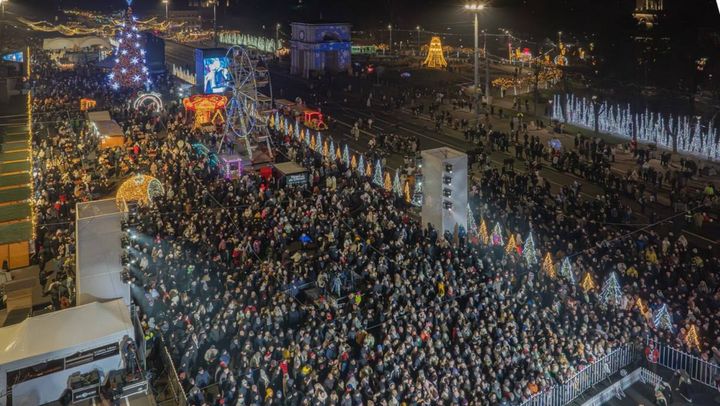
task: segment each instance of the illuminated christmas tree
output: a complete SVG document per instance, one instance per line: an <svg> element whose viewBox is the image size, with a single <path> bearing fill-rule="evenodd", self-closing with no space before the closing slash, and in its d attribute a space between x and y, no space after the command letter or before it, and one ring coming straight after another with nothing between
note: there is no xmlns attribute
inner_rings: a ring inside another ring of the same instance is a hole
<svg viewBox="0 0 720 406"><path fill-rule="evenodd" d="M383 185L386 192L392 192L393 190L392 178L391 177L389 172L386 172L385 174L384 185Z"/></svg>
<svg viewBox="0 0 720 406"><path fill-rule="evenodd" d="M490 240L486 223L484 219L482 219L481 222L479 229L479 237L483 244L488 245L488 244Z"/></svg>
<svg viewBox="0 0 720 406"><path fill-rule="evenodd" d="M622 297L622 291L619 282L615 273L611 272L609 276L604 283L600 293L600 300L604 303L608 303L611 299L614 304L619 304Z"/></svg>
<svg viewBox="0 0 720 406"><path fill-rule="evenodd" d="M311 147L311 149L313 149L311 143L311 135L308 129L306 128L303 132L304 135L303 138L305 142L306 146Z"/></svg>
<svg viewBox="0 0 720 406"><path fill-rule="evenodd" d="M542 268L542 269L549 277L554 278L556 277L556 273L554 265L551 254L548 252L545 256L543 261Z"/></svg>
<svg viewBox="0 0 720 406"><path fill-rule="evenodd" d="M397 197L402 197L403 193L402 187L400 179L399 171L400 170L396 169L393 181L393 191Z"/></svg>
<svg viewBox="0 0 720 406"><path fill-rule="evenodd" d="M352 155L351 161L350 163L350 167L353 171L357 169L358 165L358 163L355 155Z"/></svg>
<svg viewBox="0 0 720 406"><path fill-rule="evenodd" d="M586 293L596 288L596 285L590 273L588 273L590 272L586 273L582 280L580 285L581 287Z"/></svg>
<svg viewBox="0 0 720 406"><path fill-rule="evenodd" d="M299 134L294 131L293 124L291 123L289 123L286 127L287 132L286 133L287 136L293 135L294 139L299 139Z"/></svg>
<svg viewBox="0 0 720 406"><path fill-rule="evenodd" d="M312 135L310 135L308 143L311 150L315 150L317 145L316 138Z"/></svg>
<svg viewBox="0 0 720 406"><path fill-rule="evenodd" d="M537 260L537 253L535 247L534 239L533 238L532 233L530 233L524 244L523 249L523 255L526 261L529 266L536 265L538 261Z"/></svg>
<svg viewBox="0 0 720 406"><path fill-rule="evenodd" d="M370 162L368 161L366 164L364 176L369 178L373 176L372 166Z"/></svg>
<svg viewBox="0 0 720 406"><path fill-rule="evenodd" d="M653 322L656 328L661 329L665 329L673 333L673 321L672 317L669 312L666 304L663 304L661 308L656 312L653 318Z"/></svg>
<svg viewBox="0 0 720 406"><path fill-rule="evenodd" d="M316 141L315 152L317 152L319 154L323 154L323 145L322 136L320 132L318 132L316 137Z"/></svg>
<svg viewBox="0 0 720 406"><path fill-rule="evenodd" d="M117 38L118 45L115 51L115 63L108 77L111 88L115 90L122 88L129 89L139 89L144 87L149 88L150 84L149 73L145 63L145 51L143 47L142 38L137 26L135 22L130 5L132 1L128 0L128 8L118 31Z"/></svg>
<svg viewBox="0 0 720 406"><path fill-rule="evenodd" d="M467 206L467 226L468 234L470 237L474 237L478 236L478 227L476 222L474 216L473 212L469 204Z"/></svg>
<svg viewBox="0 0 720 406"><path fill-rule="evenodd" d="M275 116L272 114L270 114L268 125L270 127L268 128L275 129L275 122L276 124Z"/></svg>
<svg viewBox="0 0 720 406"><path fill-rule="evenodd" d="M691 325L684 338L684 341L691 350L693 347L700 350L700 346L698 334L697 329L695 325Z"/></svg>
<svg viewBox="0 0 720 406"><path fill-rule="evenodd" d="M404 195L406 203L410 204L411 202L411 197L410 190L409 181L407 181L405 182L404 191Z"/></svg>
<svg viewBox="0 0 720 406"><path fill-rule="evenodd" d="M360 154L360 158L359 158L357 170L358 170L358 174L361 176L363 176L365 172L365 162L364 155L362 154Z"/></svg>
<svg viewBox="0 0 720 406"><path fill-rule="evenodd" d="M322 156L327 159L329 156L330 150L329 145L327 141L326 140L323 144L322 152Z"/></svg>
<svg viewBox="0 0 720 406"><path fill-rule="evenodd" d="M575 284L575 280L574 275L571 264L568 257L565 257L562 263L560 271L560 274L573 284Z"/></svg>
<svg viewBox="0 0 720 406"><path fill-rule="evenodd" d="M347 144L346 144L343 149L342 160L346 167L348 167L350 164L350 159L349 148Z"/></svg>
<svg viewBox="0 0 720 406"><path fill-rule="evenodd" d="M381 163L379 159L376 162L375 167L375 171L373 177L373 183L378 186L381 187L383 186L383 171Z"/></svg>
<svg viewBox="0 0 720 406"><path fill-rule="evenodd" d="M507 244L505 248L505 253L509 255L513 253L514 252L516 252L517 246L516 240L514 234L511 233Z"/></svg>
<svg viewBox="0 0 720 406"><path fill-rule="evenodd" d="M499 223L496 223L492 233L491 238L492 245L499 246L497 245L502 246L503 244L503 240L501 227L500 227Z"/></svg>
<svg viewBox="0 0 720 406"><path fill-rule="evenodd" d="M276 127L279 127L281 124L280 116L278 111L275 111L274 115L274 119L275 129L279 129Z"/></svg>
<svg viewBox="0 0 720 406"><path fill-rule="evenodd" d="M340 161L342 157L342 153L341 152L340 147L336 147L338 148L335 151L335 157L337 161Z"/></svg>

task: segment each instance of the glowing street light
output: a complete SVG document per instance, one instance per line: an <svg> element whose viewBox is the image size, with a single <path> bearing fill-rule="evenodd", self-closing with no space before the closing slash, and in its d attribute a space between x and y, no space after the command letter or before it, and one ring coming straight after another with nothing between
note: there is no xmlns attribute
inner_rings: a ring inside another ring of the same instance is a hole
<svg viewBox="0 0 720 406"><path fill-rule="evenodd" d="M474 14L474 89L477 95L479 95L479 42L479 30L478 13L485 9L485 4L483 3L474 2L465 4L464 8L465 10ZM489 103L489 86L488 79L486 76L486 84L485 95ZM476 105L476 111L479 116L479 109ZM485 56L487 60L487 55L485 55Z"/></svg>
<svg viewBox="0 0 720 406"><path fill-rule="evenodd" d="M392 24L390 24L388 25L389 35L389 50L391 54L392 52L393 43L392 38Z"/></svg>
<svg viewBox="0 0 720 406"><path fill-rule="evenodd" d="M162 0L162 2L165 6L165 19L167 22L168 18L168 14L169 0Z"/></svg>

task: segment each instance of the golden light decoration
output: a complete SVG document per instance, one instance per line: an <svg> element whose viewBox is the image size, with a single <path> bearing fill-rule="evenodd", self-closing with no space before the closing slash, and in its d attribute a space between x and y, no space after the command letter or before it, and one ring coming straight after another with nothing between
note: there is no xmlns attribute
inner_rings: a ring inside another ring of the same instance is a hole
<svg viewBox="0 0 720 406"><path fill-rule="evenodd" d="M409 181L405 181L404 191L404 195L406 203L411 203L411 197L410 190Z"/></svg>
<svg viewBox="0 0 720 406"><path fill-rule="evenodd" d="M505 248L505 253L508 254L515 252L517 244L516 241L514 234L511 233L510 237L507 244Z"/></svg>
<svg viewBox="0 0 720 406"><path fill-rule="evenodd" d="M268 125L270 128L275 129L275 122L274 115L270 114L269 116L269 120Z"/></svg>
<svg viewBox="0 0 720 406"><path fill-rule="evenodd" d="M310 138L310 149L314 151L316 148L316 139L314 135L311 135Z"/></svg>
<svg viewBox="0 0 720 406"><path fill-rule="evenodd" d="M638 309L643 316L647 317L649 313L649 310L647 306L642 300L640 297L638 297L635 304Z"/></svg>
<svg viewBox="0 0 720 406"><path fill-rule="evenodd" d="M423 65L429 68L444 68L448 66L447 62L444 57L443 53L443 49L440 37L434 35L431 39L429 47L427 56L423 63Z"/></svg>
<svg viewBox="0 0 720 406"><path fill-rule="evenodd" d="M341 151L339 146L338 146L335 152L335 154L336 160L340 160L342 157Z"/></svg>
<svg viewBox="0 0 720 406"><path fill-rule="evenodd" d="M545 255L542 267L543 270L549 277L554 278L556 277L556 273L554 265L551 254L549 252Z"/></svg>
<svg viewBox="0 0 720 406"><path fill-rule="evenodd" d="M358 165L357 160L355 155L352 155L351 160L351 165L350 165L352 170L355 171ZM338 150L339 152L339 149Z"/></svg>
<svg viewBox="0 0 720 406"><path fill-rule="evenodd" d="M582 288L586 293L596 288L597 286L590 273L588 271L583 278L580 285Z"/></svg>
<svg viewBox="0 0 720 406"><path fill-rule="evenodd" d="M700 346L697 328L695 325L691 325L684 337L684 341L686 345L690 348L696 348L700 351Z"/></svg>
<svg viewBox="0 0 720 406"><path fill-rule="evenodd" d="M484 219L481 219L481 223L478 232L481 240L486 246L489 242L489 236L487 227L486 223Z"/></svg>
<svg viewBox="0 0 720 406"><path fill-rule="evenodd" d="M326 139L323 144L322 152L322 156L325 158L328 158L329 156L329 145Z"/></svg>
<svg viewBox="0 0 720 406"><path fill-rule="evenodd" d="M372 166L370 162L367 162L365 170L365 176L367 177L371 177L372 175Z"/></svg>
<svg viewBox="0 0 720 406"><path fill-rule="evenodd" d="M385 174L384 181L384 188L387 192L391 192L392 190L392 179L388 170Z"/></svg>
<svg viewBox="0 0 720 406"><path fill-rule="evenodd" d="M116 203L120 208L124 207L126 202L136 202L147 205L155 198L164 194L164 189L161 182L157 179L149 175L137 174L124 181L119 188L116 194Z"/></svg>

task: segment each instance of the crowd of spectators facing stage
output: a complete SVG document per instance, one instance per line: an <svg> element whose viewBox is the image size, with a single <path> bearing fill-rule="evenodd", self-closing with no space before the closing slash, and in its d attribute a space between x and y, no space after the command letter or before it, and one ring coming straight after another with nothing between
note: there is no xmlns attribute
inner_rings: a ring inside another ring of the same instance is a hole
<svg viewBox="0 0 720 406"><path fill-rule="evenodd" d="M522 255L480 243L471 229L444 234L419 221L403 198L386 192L333 159L325 159L300 143L273 131L274 152L278 162L291 158L310 172L307 186L282 185L277 177L251 171L227 180L209 156L192 146L213 137L193 128L180 107L172 103L163 111L133 110L126 105L127 95L107 93L99 73L91 70L60 73L36 59L33 111L54 118L34 128L33 151L37 171L38 259L71 264L74 254L74 202L110 196L118 182L135 173L152 174L164 184L165 194L148 206L134 206L127 221L125 264L153 357L166 347L192 405L328 404L350 405L381 404L515 404L564 381L612 351L628 343L644 344L648 337L694 353L717 364L720 326L720 261L709 248L691 246L683 234L657 233L653 227L635 233L616 225L628 212L612 187L599 199L584 199L578 183L554 192L536 170L523 173L483 165L480 176L470 180L469 204L477 221L501 225L505 241L512 234L521 242L532 232L536 243L538 263L548 251L558 263L568 256L578 281L589 272L599 286L612 271L618 274L624 295L618 303L602 303L596 290L586 292L566 277L551 278L536 265L529 266ZM120 122L128 139L126 149L100 150L81 117L73 114L73 101L90 94ZM666 303L675 321L674 332L658 328L636 307L638 297L653 311ZM73 266L65 266L59 297L71 302ZM700 349L687 347L682 338L690 324L697 326L701 338Z"/></svg>

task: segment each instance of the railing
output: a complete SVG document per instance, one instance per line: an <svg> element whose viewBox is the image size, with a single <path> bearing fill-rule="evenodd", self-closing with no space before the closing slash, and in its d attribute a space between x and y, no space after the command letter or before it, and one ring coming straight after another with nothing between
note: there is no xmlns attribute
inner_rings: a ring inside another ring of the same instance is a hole
<svg viewBox="0 0 720 406"><path fill-rule="evenodd" d="M604 379L608 378L616 372L630 364L636 359L636 353L635 346L631 344L627 344L610 353L571 377L562 384L554 386L543 392L538 393L521 404L521 406L563 406L573 401L586 391Z"/></svg>
<svg viewBox="0 0 720 406"><path fill-rule="evenodd" d="M658 364L664 367L674 370L684 370L689 374L691 378L710 387L715 388L717 387L715 380L720 377L720 366L701 359L693 355L676 349L662 343L658 348L659 352L659 357Z"/></svg>
<svg viewBox="0 0 720 406"><path fill-rule="evenodd" d="M163 363L167 374L169 387L175 401L175 405L180 406L187 406L188 404L187 397L182 387L182 385L178 376L172 359L163 340L160 344L160 351Z"/></svg>

